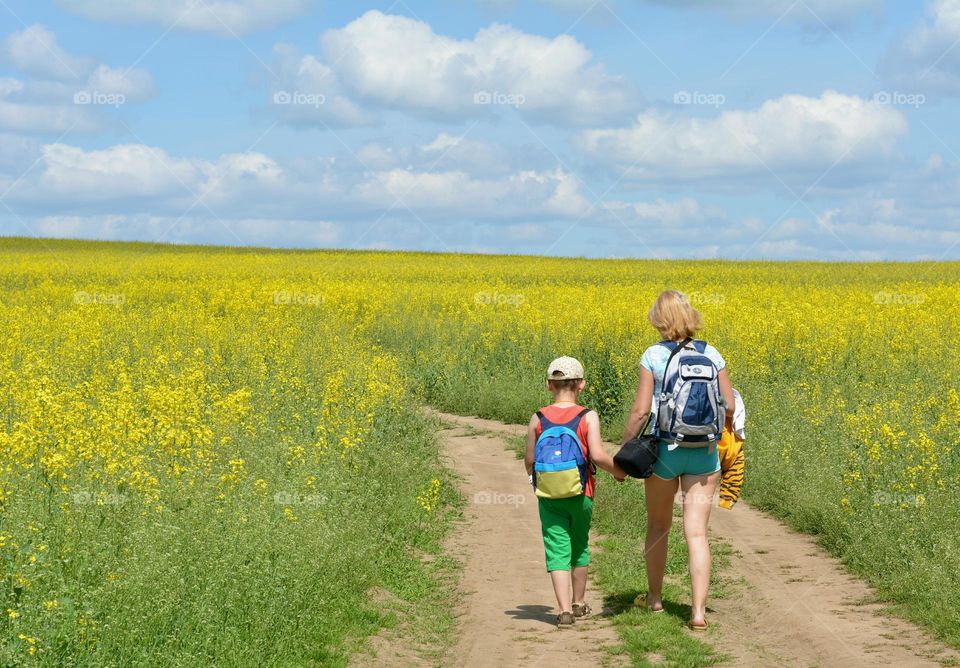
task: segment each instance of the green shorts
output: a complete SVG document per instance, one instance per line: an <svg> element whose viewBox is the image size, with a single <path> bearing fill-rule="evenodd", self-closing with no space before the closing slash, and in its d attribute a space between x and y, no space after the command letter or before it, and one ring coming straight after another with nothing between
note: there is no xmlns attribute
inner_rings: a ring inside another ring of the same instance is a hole
<svg viewBox="0 0 960 668"><path fill-rule="evenodd" d="M678 447L671 451L666 441L661 440L659 445L658 458L654 468L653 475L665 480L670 480L683 475L705 475L714 473L720 470L719 454L717 445L700 447Z"/></svg>
<svg viewBox="0 0 960 668"><path fill-rule="evenodd" d="M585 495L561 499L539 498L539 514L541 521L547 571L562 570L569 570L575 567L584 567L589 565L589 534L592 518L593 500Z"/></svg>

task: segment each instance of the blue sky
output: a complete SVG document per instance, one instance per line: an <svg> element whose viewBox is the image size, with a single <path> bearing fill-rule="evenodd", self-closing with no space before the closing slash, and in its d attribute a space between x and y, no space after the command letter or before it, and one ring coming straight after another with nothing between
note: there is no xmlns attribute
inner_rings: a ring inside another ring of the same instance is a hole
<svg viewBox="0 0 960 668"><path fill-rule="evenodd" d="M960 259L960 0L901 2L867 0L477 0L322 3L306 0L59 0L52 2L1 0L0 5L0 234L290 247L332 247L547 254L571 256L858 260Z"/></svg>

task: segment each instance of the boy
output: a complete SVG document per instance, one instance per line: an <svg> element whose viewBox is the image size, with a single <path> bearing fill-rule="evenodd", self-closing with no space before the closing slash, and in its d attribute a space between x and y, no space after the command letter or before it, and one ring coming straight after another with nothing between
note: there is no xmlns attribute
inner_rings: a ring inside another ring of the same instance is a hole
<svg viewBox="0 0 960 668"><path fill-rule="evenodd" d="M620 482L627 475L617 467L602 445L598 413L577 405L578 396L585 388L584 371L580 361L570 357L561 357L551 363L547 372L547 387L553 398L553 403L537 412L529 421L525 459L526 468L538 497L547 569L550 575L560 611L556 622L559 628L571 628L576 617L585 617L593 611L584 601L589 561L588 539L592 516L596 466L608 471ZM547 461L552 455L557 461Z"/></svg>

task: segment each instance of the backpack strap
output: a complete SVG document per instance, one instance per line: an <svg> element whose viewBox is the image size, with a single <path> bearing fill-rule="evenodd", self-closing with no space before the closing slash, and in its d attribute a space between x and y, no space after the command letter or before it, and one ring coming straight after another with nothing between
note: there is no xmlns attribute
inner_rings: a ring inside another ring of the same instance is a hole
<svg viewBox="0 0 960 668"><path fill-rule="evenodd" d="M695 349L701 354L705 354L707 345L706 341L700 340L693 340L692 342Z"/></svg>
<svg viewBox="0 0 960 668"><path fill-rule="evenodd" d="M576 433L582 418L593 410L589 408L583 408L566 426ZM585 442L581 442L581 447L584 451L584 458L591 475L595 475L597 471L596 465L592 460L590 456L588 444Z"/></svg>
<svg viewBox="0 0 960 668"><path fill-rule="evenodd" d="M545 416L541 410L537 410L536 414L539 419L541 428L541 433L554 426L560 426L550 420Z"/></svg>
<svg viewBox="0 0 960 668"><path fill-rule="evenodd" d="M661 386L661 395L658 399L656 420L654 423L654 433L659 433L659 417L664 401L664 396L666 391L667 375L671 362L676 355L692 341L691 337L686 337L683 341L676 345L669 356L664 369L664 375Z"/></svg>
<svg viewBox="0 0 960 668"><path fill-rule="evenodd" d="M583 408L571 421L567 423L567 426L573 425L575 426L571 428L575 431L576 426L578 426L583 417L592 410L589 408Z"/></svg>

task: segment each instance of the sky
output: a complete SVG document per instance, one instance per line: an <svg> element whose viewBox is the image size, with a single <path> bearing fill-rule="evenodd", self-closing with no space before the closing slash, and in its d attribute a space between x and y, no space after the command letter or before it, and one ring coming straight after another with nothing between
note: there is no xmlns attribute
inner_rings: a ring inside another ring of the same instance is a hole
<svg viewBox="0 0 960 668"><path fill-rule="evenodd" d="M849 260L960 260L960 0L477 0L353 2L290 0L0 0L0 235L311 248L391 249L597 257Z"/></svg>

